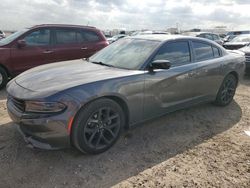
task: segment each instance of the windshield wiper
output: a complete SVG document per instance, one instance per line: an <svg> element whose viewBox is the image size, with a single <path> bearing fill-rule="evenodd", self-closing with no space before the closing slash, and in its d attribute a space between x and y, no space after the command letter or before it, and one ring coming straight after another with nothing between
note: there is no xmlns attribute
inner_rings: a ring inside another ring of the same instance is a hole
<svg viewBox="0 0 250 188"><path fill-rule="evenodd" d="M92 63L101 65L111 67L115 67L112 65L106 64L102 62L90 61Z"/></svg>

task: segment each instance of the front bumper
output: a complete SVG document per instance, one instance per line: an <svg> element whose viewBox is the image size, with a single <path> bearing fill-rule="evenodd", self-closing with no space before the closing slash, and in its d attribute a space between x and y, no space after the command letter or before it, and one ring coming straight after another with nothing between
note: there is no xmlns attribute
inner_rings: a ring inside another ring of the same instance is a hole
<svg viewBox="0 0 250 188"><path fill-rule="evenodd" d="M7 105L8 112L10 117L17 126L19 131L24 138L24 139L31 147L38 148L50 150L66 148L71 146L70 141L70 135L67 129L67 121L64 119L67 119L67 112L58 115L46 117L39 117L25 114L19 111L15 107L9 99Z"/></svg>

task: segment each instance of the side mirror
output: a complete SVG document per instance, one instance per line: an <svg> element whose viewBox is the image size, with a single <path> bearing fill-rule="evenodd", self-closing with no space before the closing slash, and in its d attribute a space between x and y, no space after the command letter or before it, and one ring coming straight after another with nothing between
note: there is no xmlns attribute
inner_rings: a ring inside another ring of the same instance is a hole
<svg viewBox="0 0 250 188"><path fill-rule="evenodd" d="M17 43L18 48L23 48L27 45L26 44L25 40L18 40Z"/></svg>
<svg viewBox="0 0 250 188"><path fill-rule="evenodd" d="M166 60L156 60L152 62L150 66L150 68L154 70L155 69L168 69L172 66L171 65L170 61Z"/></svg>

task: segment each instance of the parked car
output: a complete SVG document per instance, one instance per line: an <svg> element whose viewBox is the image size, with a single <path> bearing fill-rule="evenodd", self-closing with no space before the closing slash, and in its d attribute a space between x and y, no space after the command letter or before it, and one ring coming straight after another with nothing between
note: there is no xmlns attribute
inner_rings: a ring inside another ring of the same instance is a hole
<svg viewBox="0 0 250 188"><path fill-rule="evenodd" d="M236 37L232 40L229 42L224 43L223 46L225 48L231 50L236 50L241 48L249 44L250 44L250 34L242 34L244 35L240 35Z"/></svg>
<svg viewBox="0 0 250 188"><path fill-rule="evenodd" d="M236 35L228 35L223 38L223 43L229 42L235 38L236 37L238 36Z"/></svg>
<svg viewBox="0 0 250 188"><path fill-rule="evenodd" d="M244 47L239 49L239 51L243 52L245 54L246 62L245 61L246 65L246 70L245 70L248 75L250 72L250 45L248 45Z"/></svg>
<svg viewBox="0 0 250 188"><path fill-rule="evenodd" d="M140 31L142 32L138 32L134 34L134 36L137 35L143 35L156 34L165 34L170 35L170 33L169 32L161 31Z"/></svg>
<svg viewBox="0 0 250 188"><path fill-rule="evenodd" d="M227 33L225 38L222 40L225 42L229 42L233 39L239 35L246 34L250 34L250 31L231 31Z"/></svg>
<svg viewBox="0 0 250 188"><path fill-rule="evenodd" d="M4 38L5 38L6 35L5 34L1 29L0 32L0 40Z"/></svg>
<svg viewBox="0 0 250 188"><path fill-rule="evenodd" d="M245 57L240 54L228 52L215 42L200 38L169 35L142 35L122 39L110 45L92 56L87 60L77 60L40 66L23 73L11 81L7 86L8 99L7 104L7 109L12 120L19 125L19 129L26 141L36 147L47 149L58 149L72 145L82 152L95 154L104 152L116 142L123 129L127 129L143 121L196 104L206 102L212 102L221 106L226 106L232 101L238 84L245 67Z"/></svg>
<svg viewBox="0 0 250 188"><path fill-rule="evenodd" d="M221 45L223 44L223 42L219 35L217 34L205 32L186 32L184 33L183 34L183 35L190 36L198 37L208 39L216 42Z"/></svg>
<svg viewBox="0 0 250 188"><path fill-rule="evenodd" d="M7 82L9 77L13 77L28 69L32 68L39 65L55 62L89 57L101 49L107 46L108 43L101 31L94 27L67 25L39 25L28 29L21 30L0 41L0 88L4 87Z"/></svg>
<svg viewBox="0 0 250 188"><path fill-rule="evenodd" d="M110 44L118 40L127 36L128 35L123 34L119 34L117 35L116 35L110 38L107 38L107 40L109 43Z"/></svg>

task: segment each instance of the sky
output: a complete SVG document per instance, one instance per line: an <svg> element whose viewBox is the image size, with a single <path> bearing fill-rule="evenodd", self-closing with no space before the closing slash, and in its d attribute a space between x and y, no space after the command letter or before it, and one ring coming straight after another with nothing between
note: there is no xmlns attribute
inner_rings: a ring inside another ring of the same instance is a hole
<svg viewBox="0 0 250 188"><path fill-rule="evenodd" d="M96 26L101 29L123 29L130 30L149 29L162 30L171 27L178 27L183 30L195 28L209 29L218 26L226 26L228 30L250 29L250 0L108 0L22 0L1 0L0 7L0 29L16 30L27 27L39 24L50 23L75 24Z"/></svg>

